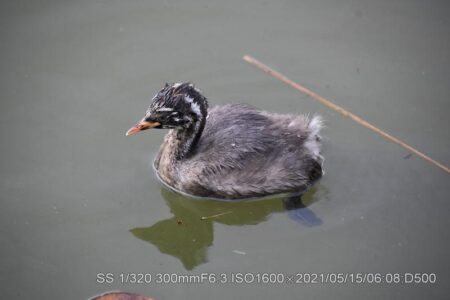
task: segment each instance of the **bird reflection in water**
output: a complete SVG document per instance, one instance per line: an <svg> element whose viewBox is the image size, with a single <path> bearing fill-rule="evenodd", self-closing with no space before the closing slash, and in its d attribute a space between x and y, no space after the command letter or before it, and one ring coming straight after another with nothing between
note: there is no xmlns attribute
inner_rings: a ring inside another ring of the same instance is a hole
<svg viewBox="0 0 450 300"><path fill-rule="evenodd" d="M133 235L156 246L160 252L170 255L179 259L187 270L191 270L197 266L207 261L207 250L213 243L214 235L213 226L214 222L229 225L255 225L266 220L270 214L278 212L286 212L291 219L307 227L317 226L323 223L307 206L318 200L314 197L317 187L312 188L302 196L295 196L246 201L212 201L208 199L197 199L184 196L162 187L161 193L171 210L173 217L156 223L148 227L130 229Z"/></svg>

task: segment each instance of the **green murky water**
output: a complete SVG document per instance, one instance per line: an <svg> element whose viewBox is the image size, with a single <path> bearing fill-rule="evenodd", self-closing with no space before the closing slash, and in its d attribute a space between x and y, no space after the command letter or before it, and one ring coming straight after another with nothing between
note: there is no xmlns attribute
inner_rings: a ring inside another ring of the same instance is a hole
<svg viewBox="0 0 450 300"><path fill-rule="evenodd" d="M241 61L242 54L251 54L309 88L370 121L449 166L450 162L449 101L450 9L445 1L426 2L420 1L251 1L244 2L106 1L14 1L1 3L1 119L0 286L5 299L83 299L113 289L149 295L157 299L261 299L336 298L340 299L423 298L445 299L448 294L449 269L449 176L437 168L324 107ZM233 203L190 199L165 189L154 176L151 163L165 132L155 130L125 139L124 132L142 116L152 96L165 82L194 81L204 92L212 105L242 101L274 112L322 113L328 126L323 133L326 176L305 196L305 208L287 211L282 198ZM436 284L184 284L130 283L120 279L127 273L162 274L248 274L348 273L435 273ZM99 273L113 275L112 282L99 283Z"/></svg>

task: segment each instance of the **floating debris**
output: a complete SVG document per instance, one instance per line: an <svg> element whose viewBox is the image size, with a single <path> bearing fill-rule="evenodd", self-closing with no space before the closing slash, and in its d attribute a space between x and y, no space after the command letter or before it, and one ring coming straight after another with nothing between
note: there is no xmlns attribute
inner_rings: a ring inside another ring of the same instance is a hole
<svg viewBox="0 0 450 300"><path fill-rule="evenodd" d="M205 220L217 217L231 213L232 213L232 211L228 211L226 212L225 212L209 216L204 217L206 216L201 217L201 220Z"/></svg>
<svg viewBox="0 0 450 300"><path fill-rule="evenodd" d="M234 250L231 252L242 255L246 255L246 252L245 252L238 250Z"/></svg>
<svg viewBox="0 0 450 300"><path fill-rule="evenodd" d="M402 158L406 159L409 159L412 155L412 153L410 153L406 155Z"/></svg>
<svg viewBox="0 0 450 300"><path fill-rule="evenodd" d="M363 126L377 133L386 139L398 145L415 154L428 162L433 164L448 173L450 173L450 168L433 159L416 149L368 122L360 117L350 112L308 89L297 83L291 80L285 76L252 57L248 55L244 55L243 59L250 64L251 64L264 72L289 85L300 92L304 94L348 118L349 118ZM426 75L423 70L423 75Z"/></svg>

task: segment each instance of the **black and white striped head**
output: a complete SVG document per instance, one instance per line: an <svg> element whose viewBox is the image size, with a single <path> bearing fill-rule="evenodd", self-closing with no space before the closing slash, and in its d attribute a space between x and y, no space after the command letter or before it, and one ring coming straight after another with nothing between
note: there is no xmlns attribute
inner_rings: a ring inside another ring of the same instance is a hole
<svg viewBox="0 0 450 300"><path fill-rule="evenodd" d="M143 130L151 128L180 129L188 128L198 123L206 118L208 105L207 100L192 83L177 83L169 85L167 83L153 98L144 118L135 126L128 130L127 135L131 135Z"/></svg>

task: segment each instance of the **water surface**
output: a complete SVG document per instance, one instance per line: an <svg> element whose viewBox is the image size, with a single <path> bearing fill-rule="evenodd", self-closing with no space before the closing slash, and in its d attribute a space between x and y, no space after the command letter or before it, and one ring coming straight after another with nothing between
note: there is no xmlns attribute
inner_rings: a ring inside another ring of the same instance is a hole
<svg viewBox="0 0 450 300"><path fill-rule="evenodd" d="M4 299L82 299L114 289L148 295L156 299L311 299L447 298L450 275L448 232L449 224L449 176L439 169L331 111L243 62L241 56L249 53L311 89L408 142L444 164L450 166L449 99L450 10L447 1L281 1L192 1L4 1L1 5L1 119L0 285ZM327 120L324 135L325 176L307 196L305 209L287 211L280 197L253 202L227 203L186 198L165 189L154 176L151 163L166 132L156 130L125 138L124 132L142 116L154 93L166 82L193 81L202 89L212 105L241 101L270 111L297 113L320 113ZM140 284L120 283L119 273L179 274L268 272L283 273L436 273L437 284L376 284L306 285L228 284L219 285L199 284ZM113 283L97 283L97 274L110 272L115 275ZM233 212L204 221L200 218L229 211Z"/></svg>

